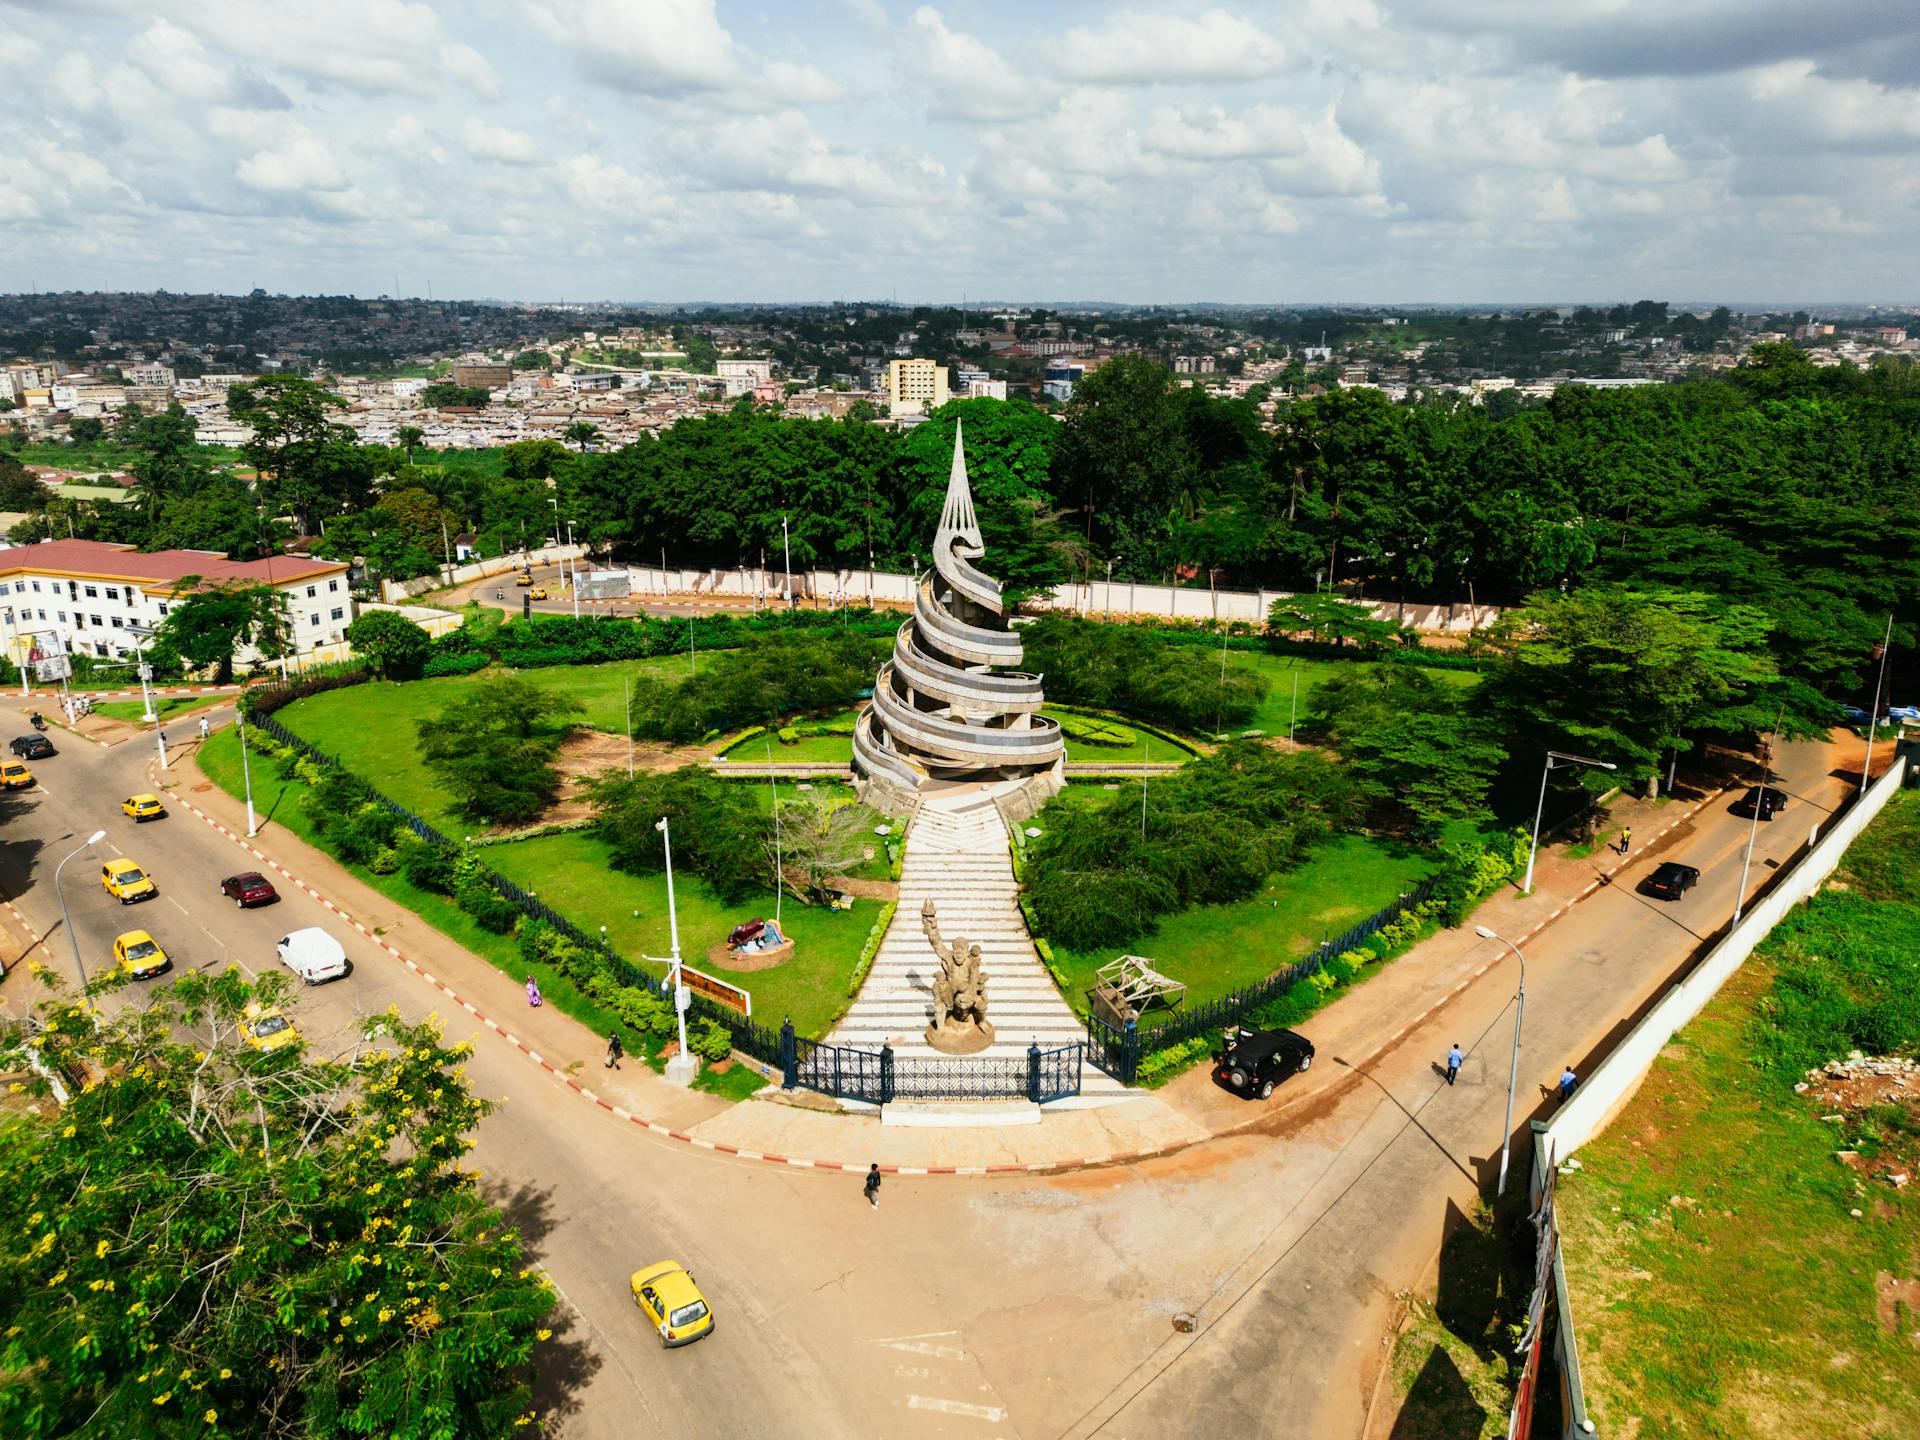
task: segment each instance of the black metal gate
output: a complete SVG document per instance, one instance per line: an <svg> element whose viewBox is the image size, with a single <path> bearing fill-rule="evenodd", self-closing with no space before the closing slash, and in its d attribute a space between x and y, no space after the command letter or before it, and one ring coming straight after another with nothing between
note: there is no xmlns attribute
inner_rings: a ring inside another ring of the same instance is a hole
<svg viewBox="0 0 1920 1440"><path fill-rule="evenodd" d="M1087 1046L1079 1041L1044 1050L1032 1044L1024 1056L897 1059L891 1045L874 1050L809 1041L795 1035L789 1023L781 1028L780 1049L784 1089L803 1087L839 1098L880 1105L900 1100L1027 1100L1040 1105L1079 1094Z"/></svg>

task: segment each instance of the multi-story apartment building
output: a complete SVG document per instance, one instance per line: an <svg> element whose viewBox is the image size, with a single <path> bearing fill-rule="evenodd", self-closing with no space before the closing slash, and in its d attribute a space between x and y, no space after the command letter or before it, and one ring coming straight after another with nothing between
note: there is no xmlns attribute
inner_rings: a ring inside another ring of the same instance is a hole
<svg viewBox="0 0 1920 1440"><path fill-rule="evenodd" d="M170 550L142 553L129 546L89 540L61 539L0 549L0 615L9 655L19 664L35 654L78 654L111 659L129 657L140 642L133 629L156 630L172 608L198 588L227 584L269 587L283 597L297 660L346 658L344 630L354 617L346 563L294 556L279 556L239 563L213 551ZM244 664L260 658L248 650L239 657Z"/></svg>
<svg viewBox="0 0 1920 1440"><path fill-rule="evenodd" d="M890 416L927 414L945 404L949 398L947 370L930 359L891 360L887 366L886 386Z"/></svg>

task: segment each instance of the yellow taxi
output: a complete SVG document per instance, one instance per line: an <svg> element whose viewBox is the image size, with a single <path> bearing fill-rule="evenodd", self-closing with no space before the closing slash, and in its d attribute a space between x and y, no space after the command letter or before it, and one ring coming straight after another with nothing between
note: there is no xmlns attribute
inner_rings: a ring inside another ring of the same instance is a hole
<svg viewBox="0 0 1920 1440"><path fill-rule="evenodd" d="M632 1273L630 1285L636 1304L660 1335L663 1346L677 1348L712 1333L714 1320L706 1301L690 1273L676 1262L665 1261Z"/></svg>
<svg viewBox="0 0 1920 1440"><path fill-rule="evenodd" d="M529 590L529 598L535 600L544 600L549 598L547 589L543 586L535 586Z"/></svg>
<svg viewBox="0 0 1920 1440"><path fill-rule="evenodd" d="M170 957L152 936L144 930L135 930L119 935L114 942L113 950L115 959L125 973L134 979L144 979L160 974L171 967Z"/></svg>
<svg viewBox="0 0 1920 1440"><path fill-rule="evenodd" d="M522 571L515 579L515 585L521 587L528 587L532 585L533 581L530 572Z"/></svg>
<svg viewBox="0 0 1920 1440"><path fill-rule="evenodd" d="M23 763L17 760L7 760L0 763L0 786L10 790L30 787L35 784L35 779L30 769Z"/></svg>
<svg viewBox="0 0 1920 1440"><path fill-rule="evenodd" d="M123 813L139 822L164 816L166 811L162 803L156 795L149 793L132 795L122 802Z"/></svg>
<svg viewBox="0 0 1920 1440"><path fill-rule="evenodd" d="M157 885L137 863L125 858L116 858L103 864L101 872L102 883L108 892L125 905L157 895Z"/></svg>
<svg viewBox="0 0 1920 1440"><path fill-rule="evenodd" d="M246 1006L239 1027L247 1045L259 1051L271 1052L297 1044L301 1038L297 1029L277 1007L254 1002Z"/></svg>

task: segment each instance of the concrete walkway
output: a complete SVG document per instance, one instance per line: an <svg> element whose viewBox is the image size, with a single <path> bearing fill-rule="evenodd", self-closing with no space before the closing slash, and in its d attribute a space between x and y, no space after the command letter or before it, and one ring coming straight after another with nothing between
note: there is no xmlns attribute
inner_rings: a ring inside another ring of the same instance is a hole
<svg viewBox="0 0 1920 1440"><path fill-rule="evenodd" d="M890 1042L899 1061L948 1059L928 1043L924 1032L932 1017L932 986L940 967L922 926L922 905L933 900L943 940L965 939L980 946L987 983L988 1017L997 1035L981 1058L1023 1059L1032 1043L1047 1048L1084 1041L1085 1029L1038 958L1019 909L1006 829L987 791L940 794L923 801L908 834L897 909L859 996L828 1038L834 1044L875 1048ZM1081 1102L1122 1099L1127 1093L1119 1083L1088 1064L1083 1071Z"/></svg>

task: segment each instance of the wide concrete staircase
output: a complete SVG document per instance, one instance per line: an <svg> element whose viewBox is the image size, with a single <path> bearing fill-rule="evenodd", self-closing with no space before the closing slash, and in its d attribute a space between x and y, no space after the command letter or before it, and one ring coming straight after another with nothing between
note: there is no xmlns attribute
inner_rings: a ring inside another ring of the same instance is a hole
<svg viewBox="0 0 1920 1440"><path fill-rule="evenodd" d="M933 898L943 938L979 943L987 982L988 1014L997 1038L981 1057L1024 1057L1031 1043L1045 1048L1084 1041L1084 1025L1066 1003L1036 954L1018 906L1006 831L989 793L961 791L927 798L921 803L908 835L897 910L857 999L829 1038L830 1043L875 1048L891 1042L897 1061L947 1058L928 1044L923 1033L931 1018L932 986L939 965L921 927L923 901ZM1088 1062L1082 1068L1082 1096L1057 1105L1073 1107L1127 1099L1127 1089Z"/></svg>

